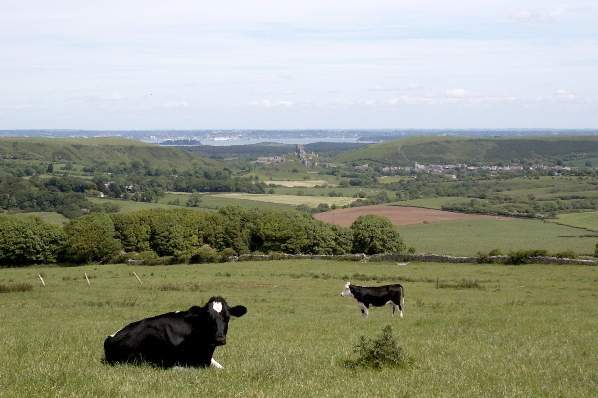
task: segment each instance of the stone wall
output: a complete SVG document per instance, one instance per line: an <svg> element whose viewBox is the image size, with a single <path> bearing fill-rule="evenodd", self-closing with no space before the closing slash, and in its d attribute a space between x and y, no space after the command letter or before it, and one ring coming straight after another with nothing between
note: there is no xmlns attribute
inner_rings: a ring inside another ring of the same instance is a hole
<svg viewBox="0 0 598 398"><path fill-rule="evenodd" d="M421 262L454 263L480 263L480 258L473 256L456 256L433 254L379 254L368 256L364 254L330 255L312 255L275 253L267 255L263 254L246 254L238 256L229 257L228 261L264 261L290 259L304 259L323 260L372 262L404 262L408 261ZM598 265L597 261L593 259L577 259L561 258L546 256L526 258L526 263L545 264L567 264ZM501 255L503 256L490 256L485 259L484 263L493 263L506 264L509 260L509 256Z"/></svg>

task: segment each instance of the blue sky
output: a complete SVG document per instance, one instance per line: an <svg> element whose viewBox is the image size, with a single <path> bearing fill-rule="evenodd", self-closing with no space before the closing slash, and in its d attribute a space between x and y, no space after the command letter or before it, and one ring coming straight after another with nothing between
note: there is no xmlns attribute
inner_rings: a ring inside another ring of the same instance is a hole
<svg viewBox="0 0 598 398"><path fill-rule="evenodd" d="M224 2L131 0L91 2L63 0L47 1L1 0L0 27L0 129L27 128L137 129L261 128L268 129L319 128L507 128L511 127L598 128L598 1L476 0L427 0L261 1L249 0Z"/></svg>

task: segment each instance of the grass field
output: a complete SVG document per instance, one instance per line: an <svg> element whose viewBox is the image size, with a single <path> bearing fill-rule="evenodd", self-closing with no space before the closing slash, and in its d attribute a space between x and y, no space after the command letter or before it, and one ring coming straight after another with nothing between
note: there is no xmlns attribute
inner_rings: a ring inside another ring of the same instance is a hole
<svg viewBox="0 0 598 398"><path fill-rule="evenodd" d="M435 209L441 209L443 205L467 201L470 199L463 197L429 197L431 198L426 198L407 200L392 203L392 205L407 206L412 206L428 208Z"/></svg>
<svg viewBox="0 0 598 398"><path fill-rule="evenodd" d="M264 182L265 184L270 185L286 187L290 187L311 188L318 186L323 186L327 185L334 186L334 184L330 184L328 181L324 180L269 180Z"/></svg>
<svg viewBox="0 0 598 398"><path fill-rule="evenodd" d="M378 176L378 181L383 184L397 183L398 182L413 179L413 177L409 176L380 176L379 178Z"/></svg>
<svg viewBox="0 0 598 398"><path fill-rule="evenodd" d="M275 194L292 195L297 195L299 192L305 195L316 196L328 196L332 192L339 196L351 197L362 192L368 195L376 194L382 190L380 189L365 187L331 187L323 188L321 187L307 188L274 187L273 189Z"/></svg>
<svg viewBox="0 0 598 398"><path fill-rule="evenodd" d="M598 235L592 237L588 231L547 222L535 220L515 219L477 219L473 220L449 221L430 224L408 225L400 226L399 230L408 246L414 246L418 252L425 252L458 255L475 255L478 251L487 252L496 248L500 249L506 253L512 250L527 249L545 249L552 253L568 250L572 250L578 254L590 255L594 253L594 247L598 240Z"/></svg>
<svg viewBox="0 0 598 398"><path fill-rule="evenodd" d="M169 205L165 203L143 202L139 202L128 200L124 200L104 198L87 198L92 202L97 204L110 203L115 205L119 207L119 212L124 213L142 210L158 208L174 209L178 208L182 208L186 206L184 206ZM182 203L185 204L185 200L181 199Z"/></svg>
<svg viewBox="0 0 598 398"><path fill-rule="evenodd" d="M56 225L63 225L69 221L66 217L59 213L55 212L28 212L24 213L0 213L4 215L9 215L13 217L23 218L28 217L37 217L48 223Z"/></svg>
<svg viewBox="0 0 598 398"><path fill-rule="evenodd" d="M211 196L218 198L248 200L297 206L303 204L312 207L317 207L320 203L325 203L329 205L343 206L349 204L355 200L354 198L340 197L310 196L288 195L264 194L231 193L224 193L222 194L215 194Z"/></svg>
<svg viewBox="0 0 598 398"><path fill-rule="evenodd" d="M589 229L596 231L598 231L598 212L581 212L577 213L571 213L563 214L559 214L556 221L563 224Z"/></svg>
<svg viewBox="0 0 598 398"><path fill-rule="evenodd" d="M31 283L36 287L32 291L0 293L2 343L0 347L0 395L13 397L82 396L118 397L123 396L181 397L192 396L253 397L483 397L595 397L598 386L597 336L598 322L597 291L598 267L528 265L524 266L413 264L405 267L381 263L368 264L294 260L273 262L141 267L106 265L61 268L51 267L0 270L0 284ZM230 322L227 345L217 349L214 358L224 366L225 370L164 370L143 366L108 366L101 363L103 338L128 323L141 318L204 303L212 295L223 295L230 303L248 306L248 315ZM375 336L389 323L402 346L415 362L407 369L349 370L341 362L353 356L352 347L362 335ZM400 280L406 291L405 319L391 318L389 308L372 308L368 321L362 319L353 299L338 296L346 279L358 284L390 283ZM436 280L454 285L465 278L478 281L478 289L436 288ZM43 272L48 287L38 287L37 272ZM145 284L140 287L131 272L139 273ZM91 289L84 283L83 272L91 277Z"/></svg>

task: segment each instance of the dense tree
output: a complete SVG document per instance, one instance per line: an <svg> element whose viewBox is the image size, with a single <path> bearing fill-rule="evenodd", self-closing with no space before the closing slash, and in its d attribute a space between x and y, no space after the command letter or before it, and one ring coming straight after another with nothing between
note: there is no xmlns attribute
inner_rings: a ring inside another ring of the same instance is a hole
<svg viewBox="0 0 598 398"><path fill-rule="evenodd" d="M114 256L121 250L122 246L119 240L115 239L116 234L113 222L109 216L104 214L90 214L71 221L65 226L66 241L65 248L66 259L75 262L107 261Z"/></svg>
<svg viewBox="0 0 598 398"><path fill-rule="evenodd" d="M405 246L401 238L399 233L391 222L387 218L375 215L365 215L357 218L351 226L352 236L352 252L357 253L375 254L382 253L398 253L405 251Z"/></svg>
<svg viewBox="0 0 598 398"><path fill-rule="evenodd" d="M35 217L26 217L22 218L8 217L0 217L0 264L13 266L18 265L24 265L38 263L51 263L56 262L58 256L61 251L64 239L64 235L60 227L44 223L39 219Z"/></svg>

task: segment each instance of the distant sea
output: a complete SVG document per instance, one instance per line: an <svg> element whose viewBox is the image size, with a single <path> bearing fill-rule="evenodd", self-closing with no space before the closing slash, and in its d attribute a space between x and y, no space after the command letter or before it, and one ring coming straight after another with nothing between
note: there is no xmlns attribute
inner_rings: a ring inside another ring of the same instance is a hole
<svg viewBox="0 0 598 398"><path fill-rule="evenodd" d="M572 135L598 135L598 129L342 129L282 130L130 130L71 130L32 129L28 130L0 130L0 137L36 137L59 138L112 137L118 137L159 144L165 141L198 141L203 145L222 146L255 144L265 142L287 144L306 144L318 142L355 143L370 143L386 141L411 136L447 136L488 138L505 137L561 136Z"/></svg>

